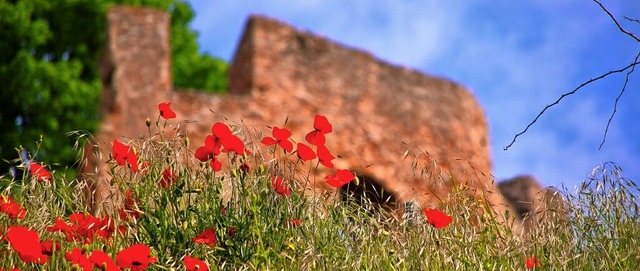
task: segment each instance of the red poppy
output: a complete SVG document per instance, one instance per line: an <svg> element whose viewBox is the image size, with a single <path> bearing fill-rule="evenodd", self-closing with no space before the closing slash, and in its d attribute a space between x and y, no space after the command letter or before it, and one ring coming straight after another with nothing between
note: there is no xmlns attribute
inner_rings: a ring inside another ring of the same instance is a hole
<svg viewBox="0 0 640 271"><path fill-rule="evenodd" d="M282 178L278 176L274 176L271 181L272 183L272 185L277 193L284 196L288 196L291 194L291 190L289 188L284 182Z"/></svg>
<svg viewBox="0 0 640 271"><path fill-rule="evenodd" d="M220 122L216 122L212 127L212 134L220 140L225 152L232 151L240 155L243 155L245 150L245 146L243 142L236 136L232 132L228 126Z"/></svg>
<svg viewBox="0 0 640 271"><path fill-rule="evenodd" d="M240 170L246 173L248 173L250 171L250 167L248 163L246 162L245 162L239 166Z"/></svg>
<svg viewBox="0 0 640 271"><path fill-rule="evenodd" d="M73 233L72 232L71 226L67 224L64 220L56 216L55 220L55 224L51 226L46 226L46 230L50 232L60 232L64 233L67 238L67 241L75 241L69 236Z"/></svg>
<svg viewBox="0 0 640 271"><path fill-rule="evenodd" d="M69 216L70 223L68 224L60 218L55 218L55 224L51 226L46 227L47 231L52 232L62 232L65 236L67 241L82 241L86 243L91 243L98 236L99 238L108 239L112 237L115 230L115 221L108 216L102 218L98 217L94 217L88 214L74 213Z"/></svg>
<svg viewBox="0 0 640 271"><path fill-rule="evenodd" d="M37 181L50 180L51 178L51 174L44 167L39 164L33 162L29 164L31 175L36 178Z"/></svg>
<svg viewBox="0 0 640 271"><path fill-rule="evenodd" d="M118 211L120 219L125 221L129 221L130 217L135 219L139 217L144 213L140 210L138 201L134 198L133 192L131 190L127 190L125 193L125 197L124 208L120 208Z"/></svg>
<svg viewBox="0 0 640 271"><path fill-rule="evenodd" d="M95 234L99 237L104 239L107 240L112 237L115 231L115 220L108 216L106 216L102 218L98 218L99 222L98 227L96 227L96 229Z"/></svg>
<svg viewBox="0 0 640 271"><path fill-rule="evenodd" d="M162 174L162 177L159 183L162 188L166 188L170 186L172 183L176 183L178 179L178 176L172 173L171 169L165 169Z"/></svg>
<svg viewBox="0 0 640 271"><path fill-rule="evenodd" d="M196 149L195 158L202 162L206 162L211 159L220 154L221 141L212 135L208 135L205 139L205 145Z"/></svg>
<svg viewBox="0 0 640 271"><path fill-rule="evenodd" d="M94 250L89 258L90 262L92 262L98 269L108 271L117 271L121 270L115 263L112 258L109 257L105 252L98 250Z"/></svg>
<svg viewBox="0 0 640 271"><path fill-rule="evenodd" d="M33 263L44 264L48 261L48 257L42 253L43 249L37 232L21 226L13 225L7 231L5 237L8 241L13 249L17 252L21 260L26 263Z"/></svg>
<svg viewBox="0 0 640 271"><path fill-rule="evenodd" d="M316 115L314 118L314 130L310 132L305 136L305 140L309 143L316 146L324 145L326 140L324 135L332 132L332 125L328 121L326 117L321 115Z"/></svg>
<svg viewBox="0 0 640 271"><path fill-rule="evenodd" d="M439 210L423 208L424 213L427 218L428 223L432 225L435 229L443 228L449 225L452 221L452 217L447 215Z"/></svg>
<svg viewBox="0 0 640 271"><path fill-rule="evenodd" d="M236 233L237 230L235 226L230 226L228 232L229 236L233 237L237 234Z"/></svg>
<svg viewBox="0 0 640 271"><path fill-rule="evenodd" d="M131 268L132 271L145 270L148 266L150 264L157 262L157 258L153 257L150 257L150 248L143 244L136 244L119 252L116 256L116 261L117 265L121 268Z"/></svg>
<svg viewBox="0 0 640 271"><path fill-rule="evenodd" d="M176 117L176 115L174 111L170 108L171 102L163 102L159 104L158 105L158 109L159 111L161 116L166 119L172 119Z"/></svg>
<svg viewBox="0 0 640 271"><path fill-rule="evenodd" d="M298 143L297 146L297 155L300 159L304 161L308 161L316 158L316 155L312 149L306 145L302 143Z"/></svg>
<svg viewBox="0 0 640 271"><path fill-rule="evenodd" d="M321 146L317 146L317 152L318 158L320 163L329 168L334 168L332 161L335 157L331 154L327 147L323 145L319 145Z"/></svg>
<svg viewBox="0 0 640 271"><path fill-rule="evenodd" d="M329 175L325 177L325 181L330 185L334 187L339 188L355 179L355 175L350 171L345 169L337 169L335 175Z"/></svg>
<svg viewBox="0 0 640 271"><path fill-rule="evenodd" d="M277 144L287 152L292 152L293 148L293 145L289 138L291 136L291 132L285 128L280 128L273 126L272 133L273 137L264 137L261 142L263 144L266 146L270 146L276 144Z"/></svg>
<svg viewBox="0 0 640 271"><path fill-rule="evenodd" d="M93 266L89 259L89 257L84 253L83 252L81 248L75 248L70 252L66 252L64 257L68 260L67 261L71 262L76 269L78 268L82 268L82 270L90 271L93 270Z"/></svg>
<svg viewBox="0 0 640 271"><path fill-rule="evenodd" d="M290 227L295 228L299 227L301 223L300 219L287 219L287 225Z"/></svg>
<svg viewBox="0 0 640 271"><path fill-rule="evenodd" d="M188 271L207 271L208 267L206 263L201 260L187 255L184 259L183 262Z"/></svg>
<svg viewBox="0 0 640 271"><path fill-rule="evenodd" d="M216 245L217 241L216 233L214 229L212 228L207 228L197 236L193 238L192 239L193 242L199 244L205 244L211 247L213 247Z"/></svg>
<svg viewBox="0 0 640 271"><path fill-rule="evenodd" d="M535 256L531 256L526 258L526 268L529 269L539 268L540 266L540 264L538 260Z"/></svg>
<svg viewBox="0 0 640 271"><path fill-rule="evenodd" d="M205 139L205 146L197 148L195 154L195 158L202 162L206 162L210 160L210 166L216 171L220 171L222 166L221 162L219 160L216 156L220 154L221 151L222 141L218 138L212 135L208 135Z"/></svg>
<svg viewBox="0 0 640 271"><path fill-rule="evenodd" d="M127 164L131 165L131 169L134 173L138 171L138 160L137 156L134 152L132 147L121 144L118 140L114 139L112 150L112 156L116 161L118 165L123 166Z"/></svg>
<svg viewBox="0 0 640 271"><path fill-rule="evenodd" d="M0 195L0 212L4 213L8 215L10 219L24 219L26 216L27 210L21 206L11 198L9 197L5 197L4 195Z"/></svg>
<svg viewBox="0 0 640 271"><path fill-rule="evenodd" d="M48 240L46 241L41 242L42 249L42 253L45 255L50 256L52 255L54 251L60 251L61 247L61 246L60 242Z"/></svg>

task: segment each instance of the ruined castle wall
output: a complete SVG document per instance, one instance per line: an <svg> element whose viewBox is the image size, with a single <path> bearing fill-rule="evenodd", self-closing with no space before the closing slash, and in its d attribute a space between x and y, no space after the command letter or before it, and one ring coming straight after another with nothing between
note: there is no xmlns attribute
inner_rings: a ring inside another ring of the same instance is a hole
<svg viewBox="0 0 640 271"><path fill-rule="evenodd" d="M194 149L201 144L215 121L242 124L250 129L270 135L269 124L291 129L294 138L301 142L305 134L312 129L314 114L325 115L333 125L334 132L328 136L327 146L337 158L334 162L338 168L347 168L380 181L380 185L389 191L393 191L400 202L417 201L421 206L435 207L446 201L453 180L468 187L470 196L486 198L499 211L506 209L492 182L487 124L483 110L471 92L450 80L429 76L416 71L379 61L369 53L347 47L266 17L252 17L248 23L230 69L229 93L221 95L172 91L169 64L168 19L166 14L147 9L113 8L109 16L109 43L106 55L105 92L101 109L103 118L97 138L104 143L123 136L134 138L147 131L142 122L148 117L154 119L158 114L156 106L161 101L173 101L172 107L177 114L181 132L190 138Z"/></svg>

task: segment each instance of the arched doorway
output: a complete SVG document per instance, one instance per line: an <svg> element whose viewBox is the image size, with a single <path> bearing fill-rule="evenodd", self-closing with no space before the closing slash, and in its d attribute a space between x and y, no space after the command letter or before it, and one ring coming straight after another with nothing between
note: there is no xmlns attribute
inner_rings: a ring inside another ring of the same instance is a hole
<svg viewBox="0 0 640 271"><path fill-rule="evenodd" d="M340 192L341 198L343 202L353 201L353 202L370 211L381 210L390 211L394 211L398 209L398 201L393 192L386 189L382 186L380 181L372 177L358 174L359 183L353 181L341 187Z"/></svg>

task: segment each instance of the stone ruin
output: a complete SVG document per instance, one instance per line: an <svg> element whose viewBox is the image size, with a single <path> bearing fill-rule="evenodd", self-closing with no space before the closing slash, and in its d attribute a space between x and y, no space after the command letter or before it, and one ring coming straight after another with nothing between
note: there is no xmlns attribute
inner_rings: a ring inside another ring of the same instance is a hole
<svg viewBox="0 0 640 271"><path fill-rule="evenodd" d="M529 231L535 228L544 220L551 223L561 220L568 215L566 208L564 199L560 192L553 188L546 188L541 186L534 177L527 175L521 175L498 183L499 191L510 205L512 210L515 211L516 218L520 221L525 231Z"/></svg>
<svg viewBox="0 0 640 271"><path fill-rule="evenodd" d="M446 204L454 186L464 189L468 196L487 203L501 215L510 207L500 194L492 176L488 129L484 111L470 91L455 82L384 62L366 52L344 46L270 18L255 16L249 19L230 68L228 93L223 95L173 90L170 70L169 16L164 12L152 9L116 6L108 11L107 40L101 67L104 86L100 107L100 126L85 156L88 162L82 171L93 175L93 201L95 211L111 204L112 192L106 163L113 139L139 139L149 135L144 121L148 118L154 119L158 116L157 104L169 100L180 121L181 136L189 136L192 148L201 145L214 122L223 120L227 123L247 125L270 136L271 130L267 125L284 126L293 132L292 138L301 140L313 126L314 114L325 115L333 125L333 133L327 139L327 146L336 157L336 168L350 169L362 177L361 187L350 186L344 190L366 195L389 208L409 205L436 207ZM322 180L316 184L323 189L330 189ZM386 191L371 192L371 187Z"/></svg>

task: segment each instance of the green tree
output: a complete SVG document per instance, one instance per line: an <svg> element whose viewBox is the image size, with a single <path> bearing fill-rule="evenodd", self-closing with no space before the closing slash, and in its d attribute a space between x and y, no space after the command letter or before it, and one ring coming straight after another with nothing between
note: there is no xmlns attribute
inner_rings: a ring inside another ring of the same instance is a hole
<svg viewBox="0 0 640 271"><path fill-rule="evenodd" d="M79 130L94 132L97 126L97 106L102 87L99 77L98 61L105 38L105 23L108 6L114 4L145 5L167 10L172 16L171 30L172 40L173 74L176 88L202 89L219 92L226 89L226 63L208 55L198 53L197 34L188 27L194 12L187 3L174 0L101 0L84 1L80 0L0 0L0 90L0 99L2 106L0 113L0 158L6 162L19 157L16 148L24 148L32 154L39 148L37 142L43 136L37 156L48 163L58 163L62 166L72 166L77 154L72 148L76 138L65 135L70 131ZM1 162L0 174L6 173L11 163Z"/></svg>

